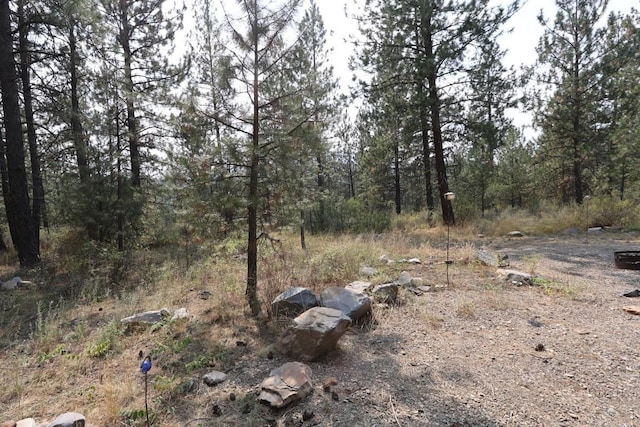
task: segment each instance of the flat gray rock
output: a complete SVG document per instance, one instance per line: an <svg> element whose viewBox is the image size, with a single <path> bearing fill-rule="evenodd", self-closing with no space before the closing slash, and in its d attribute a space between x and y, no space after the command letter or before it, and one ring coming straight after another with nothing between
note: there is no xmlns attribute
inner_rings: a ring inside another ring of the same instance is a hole
<svg viewBox="0 0 640 427"><path fill-rule="evenodd" d="M348 316L354 321L355 321L367 314L371 311L371 298L363 293L353 291L340 287L335 286L327 288L321 292L320 297L321 306L336 309Z"/></svg>
<svg viewBox="0 0 640 427"><path fill-rule="evenodd" d="M151 324L160 322L164 320L171 315L168 309L162 309L161 310L149 311L137 314L121 319L121 324L146 323L151 323Z"/></svg>
<svg viewBox="0 0 640 427"><path fill-rule="evenodd" d="M227 377L225 373L217 371L213 371L204 375L202 378L205 384L211 387L219 384L225 381Z"/></svg>
<svg viewBox="0 0 640 427"><path fill-rule="evenodd" d="M50 423L48 427L85 427L85 417L81 414L74 412L69 412L58 416L55 420Z"/></svg>

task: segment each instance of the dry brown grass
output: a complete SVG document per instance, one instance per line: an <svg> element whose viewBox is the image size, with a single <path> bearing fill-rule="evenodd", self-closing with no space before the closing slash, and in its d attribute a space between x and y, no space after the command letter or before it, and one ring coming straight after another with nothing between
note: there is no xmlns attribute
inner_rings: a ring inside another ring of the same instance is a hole
<svg viewBox="0 0 640 427"><path fill-rule="evenodd" d="M45 422L62 411L81 411L97 426L142 426L139 411L144 408L143 378L139 371L139 354L152 354L156 364L150 375L150 405L159 426L183 426L189 419L203 418L202 425L259 426L274 414L255 404L255 387L265 373L261 363L271 352L273 341L283 325L272 319L252 319L247 312L244 291L246 269L245 260L236 258L237 248L220 247L213 255L190 261L149 253L132 255L127 272L118 284L109 283L110 269L78 278L72 274L79 269L69 260L60 263L60 271L24 272L23 278L43 282L27 290L10 293L0 304L0 367L0 415L11 418L34 417ZM402 292L399 306L376 307L371 321L353 332L365 333L383 324L402 326L407 317L433 331L445 330L451 322L473 319L512 308L511 300L493 276L493 271L474 262L478 226L453 227L449 231L450 280L447 286L446 273L447 227L427 227L414 218L388 233L351 236L307 236L307 251L301 251L296 235L280 233L278 246L262 240L260 247L259 274L260 299L267 314L269 303L281 292L292 286L303 286L318 292L330 285L342 286L359 278L359 268L370 265L379 271L371 280L376 284L396 279L404 269L434 289L439 299L441 291L465 291L451 302L446 312L433 305L425 305L431 294L420 297ZM185 306L192 316L189 320L169 321L152 327L127 330L121 327L118 320L135 312L164 308L175 310ZM238 371L239 378L221 390L208 390L202 383L196 394L186 390L185 383L213 369ZM571 297L560 278L548 283L558 298ZM420 258L421 265L399 263L384 265L377 260L382 254L394 260ZM522 223L504 221L494 232L510 231ZM2 278L15 273L15 266L0 266ZM234 401L228 399L231 390L237 395ZM207 299L201 298L203 290L209 292ZM533 257L530 269L537 269Z"/></svg>

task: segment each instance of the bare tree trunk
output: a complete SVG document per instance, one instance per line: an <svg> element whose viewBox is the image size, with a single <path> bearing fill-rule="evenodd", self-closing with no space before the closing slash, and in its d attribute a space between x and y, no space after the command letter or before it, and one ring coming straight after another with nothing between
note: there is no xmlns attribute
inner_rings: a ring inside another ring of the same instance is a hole
<svg viewBox="0 0 640 427"><path fill-rule="evenodd" d="M140 143L139 133L137 124L136 113L134 98L134 87L132 69L132 54L130 44L130 36L131 30L128 19L128 11L129 3L125 0L120 0L120 8L122 29L120 35L120 42L124 52L124 66L126 95L127 117L127 122L131 168L131 183L134 188L139 188L141 184L141 164L139 148Z"/></svg>
<svg viewBox="0 0 640 427"><path fill-rule="evenodd" d="M443 221L447 224L451 225L455 224L455 220L451 201L446 199L445 195L449 190L447 178L440 119L440 101L438 93L436 71L432 64L426 74L428 85L428 94L429 104L431 111L431 125L433 137L435 160L435 166L438 182L439 195L442 209ZM431 31L431 16L429 15L426 20L428 25L424 30L424 36L426 55L427 58L434 58L432 34Z"/></svg>
<svg viewBox="0 0 640 427"><path fill-rule="evenodd" d="M40 156L39 155L32 102L32 98L30 76L30 66L31 60L29 52L28 39L28 28L24 14L24 6L25 0L20 0L18 4L18 16L20 59L20 67L23 92L24 110L31 168L31 176L33 189L32 212L33 220L36 234L36 238L39 243L39 230L41 224L48 228L48 221L45 214L45 196L41 172Z"/></svg>
<svg viewBox="0 0 640 427"><path fill-rule="evenodd" d="M40 262L39 246L30 207L28 182L26 173L18 92L16 66L13 55L13 44L11 28L9 0L0 0L0 81L6 138L5 148L7 179L3 181L3 193L6 197L5 203L11 236L18 253L20 264L25 267L31 267Z"/></svg>
<svg viewBox="0 0 640 427"><path fill-rule="evenodd" d="M72 135L81 185L88 185L90 177L90 173L88 165L87 150L81 119L78 90L78 66L80 62L77 46L75 31L75 23L72 23L69 32L70 66L71 105L72 109L71 116L71 123Z"/></svg>
<svg viewBox="0 0 640 427"><path fill-rule="evenodd" d="M253 29L254 27L253 40L253 112L252 135L250 175L249 183L248 216L247 270L246 298L253 316L259 315L261 311L260 304L257 293L257 208L258 204L259 144L260 121L259 112L259 58L260 53L258 41L259 39L257 32L258 22L257 12L254 16ZM254 11L257 11L257 5L257 0L254 0Z"/></svg>

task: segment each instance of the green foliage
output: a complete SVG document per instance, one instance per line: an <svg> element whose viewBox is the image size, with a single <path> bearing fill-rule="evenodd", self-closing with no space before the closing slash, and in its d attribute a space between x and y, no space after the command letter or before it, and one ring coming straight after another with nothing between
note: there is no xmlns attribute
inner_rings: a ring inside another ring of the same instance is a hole
<svg viewBox="0 0 640 427"><path fill-rule="evenodd" d="M113 320L103 331L102 334L98 340L87 345L86 350L87 354L91 357L100 358L106 357L111 352L117 348L117 340L122 334L117 321Z"/></svg>
<svg viewBox="0 0 640 427"><path fill-rule="evenodd" d="M144 408L140 409L130 409L124 410L120 412L120 416L124 425L132 427L142 427L146 426L147 414ZM151 423L155 422L157 417L155 412L151 408L149 411L149 420Z"/></svg>
<svg viewBox="0 0 640 427"><path fill-rule="evenodd" d="M38 355L38 361L39 365L41 363L50 361L59 356L67 353L66 347L62 344L59 344L55 349L48 353Z"/></svg>
<svg viewBox="0 0 640 427"><path fill-rule="evenodd" d="M215 366L220 363L223 363L228 360L231 355L229 350L222 346L216 346L216 348L205 353L196 355L195 357L184 365L185 371L189 373L210 367Z"/></svg>

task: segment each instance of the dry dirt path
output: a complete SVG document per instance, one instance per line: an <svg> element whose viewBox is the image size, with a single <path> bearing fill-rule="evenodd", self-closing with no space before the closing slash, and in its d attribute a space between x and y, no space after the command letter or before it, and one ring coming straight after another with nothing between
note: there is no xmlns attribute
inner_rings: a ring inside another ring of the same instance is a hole
<svg viewBox="0 0 640 427"><path fill-rule="evenodd" d="M333 377L338 381L329 394L317 386L315 395L283 416L295 419L305 409L314 411L315 417L303 425L349 426L640 426L640 361L638 350L640 318L621 310L624 305L640 304L640 299L620 297L621 293L640 287L640 271L620 270L614 267L613 251L640 249L640 242L627 235L609 233L600 236L578 237L512 239L485 244L491 250L509 256L511 268L532 272L544 279L541 287L514 287L499 283L492 268L468 265L464 269L454 264L451 287L417 297L408 295L406 305L376 312L378 323L370 330L353 331L342 339L339 350L326 360L312 365L317 383ZM427 278L442 267L424 265L411 272Z"/></svg>

